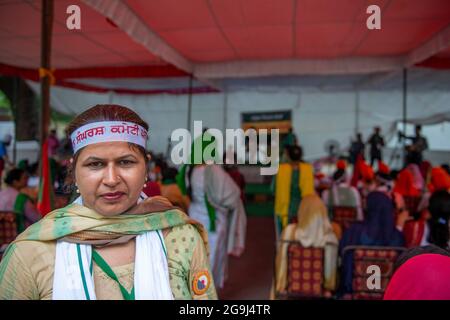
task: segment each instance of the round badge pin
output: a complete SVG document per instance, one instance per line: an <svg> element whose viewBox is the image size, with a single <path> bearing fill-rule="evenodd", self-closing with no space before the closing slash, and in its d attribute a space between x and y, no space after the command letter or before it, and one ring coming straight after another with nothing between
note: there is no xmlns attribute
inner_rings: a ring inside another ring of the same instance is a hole
<svg viewBox="0 0 450 320"><path fill-rule="evenodd" d="M211 281L210 275L208 271L200 271L195 274L192 285L193 292L197 295L201 295L205 293L209 288Z"/></svg>

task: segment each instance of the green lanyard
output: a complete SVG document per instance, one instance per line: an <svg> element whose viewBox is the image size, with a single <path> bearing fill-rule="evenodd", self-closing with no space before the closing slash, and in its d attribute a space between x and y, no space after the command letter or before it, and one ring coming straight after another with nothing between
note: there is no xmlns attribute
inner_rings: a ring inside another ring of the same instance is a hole
<svg viewBox="0 0 450 320"><path fill-rule="evenodd" d="M204 198L208 214L210 222L209 229L209 231L214 232L216 231L216 224L215 226L216 218L216 213L214 208L210 203L207 198L207 196L205 192Z"/></svg>
<svg viewBox="0 0 450 320"><path fill-rule="evenodd" d="M94 250L92 250L92 256L94 261L102 270L104 272L119 285L122 295L125 300L135 300L135 296L134 285L130 293L127 291L119 281L116 275L111 268L103 258Z"/></svg>

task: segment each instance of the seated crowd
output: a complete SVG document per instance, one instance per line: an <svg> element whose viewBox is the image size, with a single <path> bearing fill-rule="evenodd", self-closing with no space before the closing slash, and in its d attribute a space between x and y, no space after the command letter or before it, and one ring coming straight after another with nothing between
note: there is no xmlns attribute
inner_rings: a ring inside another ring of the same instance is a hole
<svg viewBox="0 0 450 320"><path fill-rule="evenodd" d="M293 158L288 156L295 154L294 149L301 154L301 146L289 146L287 152L290 166L298 171L297 176L308 175L316 190L307 194L300 192L297 196L297 210L295 218L291 213L291 207L288 215L281 210L279 194L275 191L275 214L279 222L287 218L286 224L278 223L280 235L277 248L272 298L286 299L299 298L372 299L412 299L450 299L449 283L450 271L450 176L445 166L433 167L426 161L419 163L410 160L400 172L391 171L385 163L379 161L375 171L364 159L362 155L358 156L351 171L344 158L335 162L335 172L329 177L319 173L312 177L311 170L302 170L302 166L310 166L299 157ZM369 261L381 267L381 282L374 292L369 286L371 271ZM318 262L310 255L304 255L306 248L320 248L316 255L322 259ZM320 273L305 268L315 262ZM394 263L403 260L402 265L394 268ZM442 286L437 282L447 280L447 286ZM314 280L320 276L320 282ZM422 279L415 283L417 277Z"/></svg>
<svg viewBox="0 0 450 320"><path fill-rule="evenodd" d="M304 161L301 146L287 145L283 157L287 162L281 164L273 185L275 197L275 217L278 241L271 298L294 297L310 297L348 299L357 299L361 280L368 277L364 258L384 260L390 257L392 263L382 270L382 282L373 296L368 288L365 298L379 298L392 299L450 299L449 286L441 286L435 279L449 283L450 249L450 175L446 166L432 166L428 161L409 161L399 172L393 171L383 162L378 161L376 171L359 154L351 167L343 157L335 162L335 171L330 177L314 172L313 166ZM205 165L181 168L180 171L167 165L162 157L150 156L148 181L142 191L149 197L163 195L173 204L200 221L208 228L212 249L211 263L217 287L222 287L227 277L227 254L241 256L244 246L246 220L243 206L245 181L237 166L216 167L214 173L205 172ZM16 214L17 234L43 217L37 208L39 194L38 163L30 165L22 160L17 167L5 172L4 186L0 191L0 211L10 211ZM67 158L50 159L51 176L56 194L62 202L55 201L54 207L63 207L76 196L75 190L64 190L64 179L66 174ZM222 221L220 209L215 211L205 199L208 192L208 197L228 210L236 213L232 224ZM230 232L237 236L232 247L225 240ZM414 282L409 277L422 280Z"/></svg>

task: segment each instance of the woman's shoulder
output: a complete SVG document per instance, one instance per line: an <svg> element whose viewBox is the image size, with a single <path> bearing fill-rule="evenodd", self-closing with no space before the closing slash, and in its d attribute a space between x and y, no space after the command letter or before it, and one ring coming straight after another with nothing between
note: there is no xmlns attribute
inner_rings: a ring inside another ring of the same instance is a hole
<svg viewBox="0 0 450 320"><path fill-rule="evenodd" d="M19 270L29 275L34 275L38 274L44 270L52 270L54 265L56 248L56 243L53 241L46 242L36 241L25 241L13 242L7 249L3 256L2 263L6 269Z"/></svg>
<svg viewBox="0 0 450 320"><path fill-rule="evenodd" d="M168 237L177 239L178 238L187 237L191 237L199 235L199 231L197 229L194 225L187 223L189 224L185 224L171 227L163 230L163 234L165 239L169 238Z"/></svg>
<svg viewBox="0 0 450 320"><path fill-rule="evenodd" d="M54 261L56 246L56 241L48 241L44 242L40 241L33 241L27 240L25 241L19 241L12 244L10 250L12 250L12 253L28 265L33 265L40 261Z"/></svg>
<svg viewBox="0 0 450 320"><path fill-rule="evenodd" d="M0 299L51 299L51 293L55 256L55 242L25 241L19 241L11 244L5 253L2 260L0 278L2 279L0 290Z"/></svg>
<svg viewBox="0 0 450 320"><path fill-rule="evenodd" d="M172 266L177 266L182 267L183 270L188 270L197 247L201 247L202 239L199 232L196 227L190 224L184 224L186 225L174 226L163 231L164 235L164 241L166 248L168 259L173 263Z"/></svg>
<svg viewBox="0 0 450 320"><path fill-rule="evenodd" d="M8 197L17 196L17 195L19 192L13 188L12 188L8 186L7 187L3 189L0 191L0 195L3 197Z"/></svg>

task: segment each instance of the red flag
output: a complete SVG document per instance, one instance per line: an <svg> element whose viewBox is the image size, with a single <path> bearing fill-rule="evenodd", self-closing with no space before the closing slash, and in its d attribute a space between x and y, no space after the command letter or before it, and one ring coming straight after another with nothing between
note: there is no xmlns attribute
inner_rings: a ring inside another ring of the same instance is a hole
<svg viewBox="0 0 450 320"><path fill-rule="evenodd" d="M53 185L50 171L48 153L48 140L46 139L41 149L41 166L40 177L39 194L38 199L37 208L42 215L43 216L53 210L54 206L54 202Z"/></svg>

